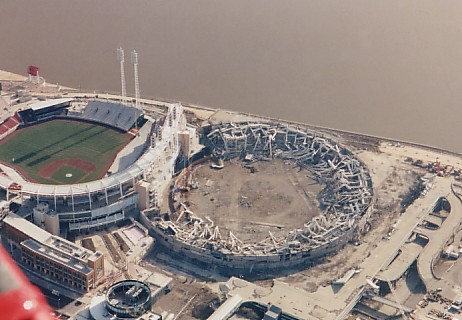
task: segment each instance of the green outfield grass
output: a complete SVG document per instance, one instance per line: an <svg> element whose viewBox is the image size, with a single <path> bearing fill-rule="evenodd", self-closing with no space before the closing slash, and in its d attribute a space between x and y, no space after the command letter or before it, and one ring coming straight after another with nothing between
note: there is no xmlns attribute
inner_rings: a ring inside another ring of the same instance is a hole
<svg viewBox="0 0 462 320"><path fill-rule="evenodd" d="M130 141L130 136L102 126L77 121L53 120L18 130L0 142L0 161L17 168L32 181L49 184L67 184L91 181L103 176L119 150ZM41 176L39 172L54 162L62 159L79 159L96 166L90 170L79 168L66 164L48 177ZM66 177L66 173L71 173L73 177Z"/></svg>

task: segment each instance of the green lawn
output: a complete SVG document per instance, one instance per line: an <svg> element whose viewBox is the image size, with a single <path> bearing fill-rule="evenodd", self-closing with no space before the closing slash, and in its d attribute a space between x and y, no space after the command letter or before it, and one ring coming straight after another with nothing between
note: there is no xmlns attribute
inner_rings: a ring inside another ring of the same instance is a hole
<svg viewBox="0 0 462 320"><path fill-rule="evenodd" d="M0 142L0 160L12 166L18 167L21 171L33 181L50 184L85 182L94 180L104 175L106 170L118 151L131 140L127 134L122 134L114 130L101 126L76 121L54 120L21 129L14 133ZM50 180L37 174L41 168L54 161L69 158L82 159L95 165L96 169L87 174L82 170L74 167L60 170L54 174ZM65 177L65 173L72 173L72 178Z"/></svg>

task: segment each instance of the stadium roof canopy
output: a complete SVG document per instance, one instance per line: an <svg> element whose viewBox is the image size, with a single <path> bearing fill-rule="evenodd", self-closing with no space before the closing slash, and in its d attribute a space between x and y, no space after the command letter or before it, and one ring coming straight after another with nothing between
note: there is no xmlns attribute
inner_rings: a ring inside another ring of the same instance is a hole
<svg viewBox="0 0 462 320"><path fill-rule="evenodd" d="M61 99L56 99L44 101L40 101L29 105L30 109L34 110L35 111L46 108L59 105L60 104L64 104L72 101L75 99L69 98L63 98Z"/></svg>

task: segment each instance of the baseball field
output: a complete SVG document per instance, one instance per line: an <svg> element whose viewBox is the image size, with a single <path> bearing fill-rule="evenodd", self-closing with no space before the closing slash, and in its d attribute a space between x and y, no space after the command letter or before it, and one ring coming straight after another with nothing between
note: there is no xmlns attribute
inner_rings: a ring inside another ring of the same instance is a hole
<svg viewBox="0 0 462 320"><path fill-rule="evenodd" d="M77 121L65 120L53 120L17 130L8 136L0 142L0 161L15 168L30 181L46 184L68 184L88 182L103 177L109 168L118 152L131 140L131 136L106 127Z"/></svg>

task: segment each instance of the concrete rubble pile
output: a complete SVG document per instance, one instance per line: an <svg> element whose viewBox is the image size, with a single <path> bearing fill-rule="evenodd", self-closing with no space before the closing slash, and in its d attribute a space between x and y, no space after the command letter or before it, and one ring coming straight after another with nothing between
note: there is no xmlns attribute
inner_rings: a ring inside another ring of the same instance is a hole
<svg viewBox="0 0 462 320"><path fill-rule="evenodd" d="M356 223L369 207L372 197L372 183L365 165L353 157L351 152L332 141L312 131L274 123L229 123L213 127L207 137L207 141L216 156L224 160L251 155L254 160L270 160L276 158L293 162L307 170L326 188L319 194L324 213L303 224L297 229L290 231L283 236L277 236L269 232L267 238L258 243L244 243L231 232L225 236L221 235L219 228L210 218L202 219L197 216L182 203L184 209L176 221L163 221L164 227L169 228L178 240L191 246L222 253L248 256L274 255L286 253L308 252L317 248L329 246L347 233L351 235Z"/></svg>

